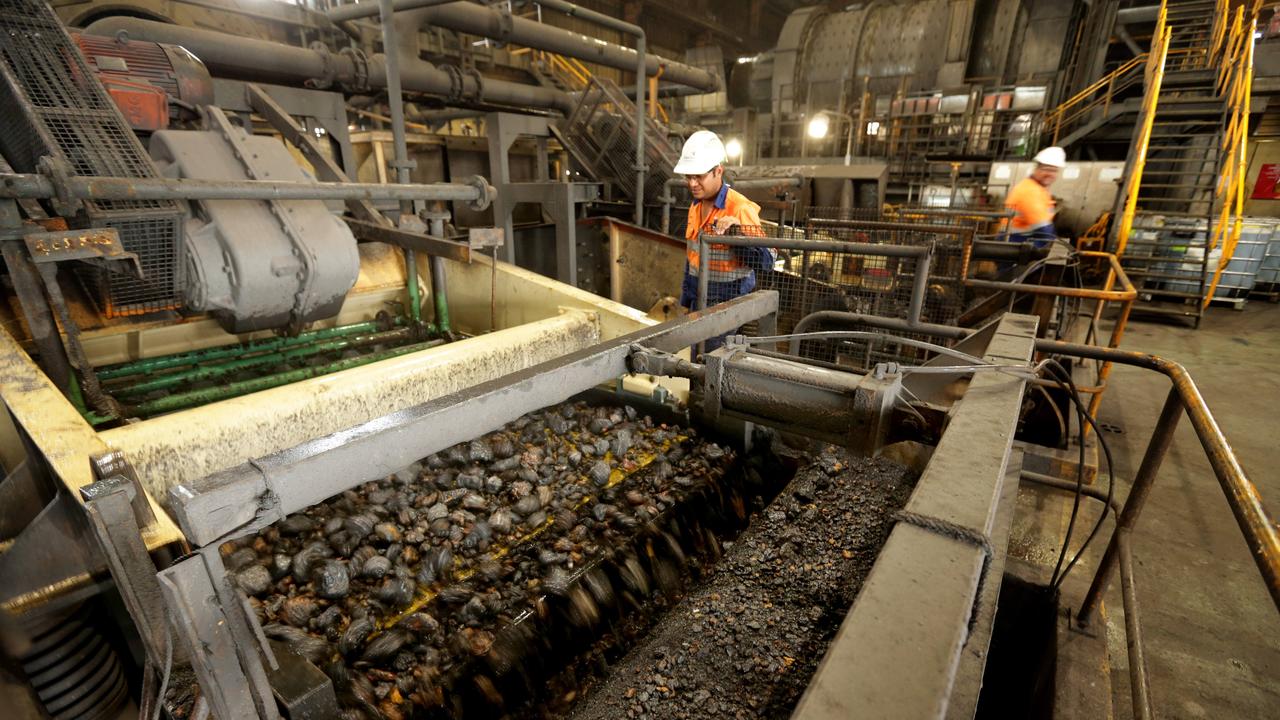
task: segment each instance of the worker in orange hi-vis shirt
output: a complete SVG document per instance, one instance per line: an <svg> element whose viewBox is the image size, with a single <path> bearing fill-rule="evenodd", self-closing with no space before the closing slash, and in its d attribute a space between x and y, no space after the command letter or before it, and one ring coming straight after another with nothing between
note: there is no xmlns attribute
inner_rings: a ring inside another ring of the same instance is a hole
<svg viewBox="0 0 1280 720"><path fill-rule="evenodd" d="M1049 147L1039 152L1034 159L1036 166L1030 174L1011 189L1005 200L1005 207L1015 213L1010 222L1010 242L1031 242L1037 247L1043 247L1057 238L1053 222L1055 211L1055 203L1048 189L1057 178L1066 164L1065 153L1061 147Z"/></svg>
<svg viewBox="0 0 1280 720"><path fill-rule="evenodd" d="M759 215L760 206L730 187L724 176L725 149L721 139L713 132L703 130L693 133L685 142L680 159L673 171L683 176L694 202L689 209L685 235L687 260L680 301L681 305L691 310L696 309L698 294L698 276L701 263L705 262L709 271L707 305L711 306L751 292L757 285L757 273L772 271L774 257L767 247L732 247L719 243L709 242L706 257L699 257L699 235L734 235L764 236ZM712 338L705 343L708 351L722 345L722 338Z"/></svg>

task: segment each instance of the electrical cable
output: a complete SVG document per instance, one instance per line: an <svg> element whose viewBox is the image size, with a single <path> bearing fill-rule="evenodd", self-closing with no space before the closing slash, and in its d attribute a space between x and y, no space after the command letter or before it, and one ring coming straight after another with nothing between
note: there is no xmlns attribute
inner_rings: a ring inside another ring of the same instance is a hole
<svg viewBox="0 0 1280 720"><path fill-rule="evenodd" d="M1069 438L1069 425L1060 409L1042 385L1036 384L1031 385L1042 394L1052 409L1057 419L1061 438Z"/></svg>
<svg viewBox="0 0 1280 720"><path fill-rule="evenodd" d="M1077 489L1064 541L1050 581L1050 588L1056 591L1099 532L1107 516L1114 493L1114 465L1110 449L1097 424L1090 414L1070 374L1062 364L1050 357L1030 369L1022 366L995 365L975 356L934 343L895 336L886 332L864 331L818 331L806 333L756 337L737 336L734 341L743 344L769 343L802 339L881 339L900 344L924 349L972 363L970 366L951 367L943 366L923 367L919 366L900 366L899 370L905 374L938 372L971 372L979 370L994 370L1025 378L1042 369L1047 370L1051 379L1065 392L1076 409L1078 417L1080 454L1077 472ZM1080 505L1083 490L1085 457L1085 424L1093 430L1106 459L1108 479L1107 503L1081 547L1064 566Z"/></svg>
<svg viewBox="0 0 1280 720"><path fill-rule="evenodd" d="M1114 496L1115 485L1113 457L1105 438L1093 417L1089 413L1069 373L1056 359L1048 359L1043 364L1067 383L1071 390L1071 399L1096 436L1101 447L1107 464L1108 486L1104 507L1088 536L1073 557L1062 570L1051 587L1055 590L1059 589L1066 576L1082 557L1087 548L1100 531L1110 509ZM1083 488L1083 461L1078 472L1078 488ZM1082 425L1080 430L1081 452L1083 458L1084 430ZM1064 542L1064 552L1069 540L1068 537Z"/></svg>
<svg viewBox="0 0 1280 720"><path fill-rule="evenodd" d="M1083 412L1079 405L1076 405L1079 434L1079 455L1077 469L1076 486L1071 510L1063 542L1050 578L1049 589L1057 589L1059 576L1067 554L1078 516L1082 496L1084 479L1085 452L1084 421ZM1067 383L1071 378L1063 379L1056 371L1055 365L1060 367L1056 360L1049 359L1042 364L1051 378L1068 397L1074 397L1074 385L1069 391Z"/></svg>

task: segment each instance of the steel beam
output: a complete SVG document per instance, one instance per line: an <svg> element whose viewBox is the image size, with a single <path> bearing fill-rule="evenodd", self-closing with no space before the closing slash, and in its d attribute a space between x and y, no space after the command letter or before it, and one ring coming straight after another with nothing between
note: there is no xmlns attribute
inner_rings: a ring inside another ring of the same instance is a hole
<svg viewBox="0 0 1280 720"><path fill-rule="evenodd" d="M633 344L673 352L703 339L728 332L748 322L776 313L779 299L776 292L757 292L658 326L646 328L561 358L407 409L177 487L169 493L169 504L189 540L201 546L252 532L358 484L386 476L430 454L496 429L524 414L560 402L577 393L628 374L628 360Z"/></svg>
<svg viewBox="0 0 1280 720"><path fill-rule="evenodd" d="M534 320L547 310L531 307L531 294L523 297L523 324L364 366L109 429L97 434L103 442L124 452L153 497L163 499L171 487L226 469L256 457L273 454L315 438L326 436L361 423L590 346L600 340L600 328L593 314L576 310ZM558 295L538 302L567 304L570 300Z"/></svg>
<svg viewBox="0 0 1280 720"><path fill-rule="evenodd" d="M468 245L423 233L415 232L375 222L346 218L347 224L358 239L366 241L383 242L427 254L461 262L469 262L471 258L471 251Z"/></svg>

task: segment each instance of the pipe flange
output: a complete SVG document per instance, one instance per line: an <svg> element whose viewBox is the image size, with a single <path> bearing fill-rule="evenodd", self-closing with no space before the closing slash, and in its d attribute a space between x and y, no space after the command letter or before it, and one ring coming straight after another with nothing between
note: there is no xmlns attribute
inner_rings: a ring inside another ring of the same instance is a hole
<svg viewBox="0 0 1280 720"><path fill-rule="evenodd" d="M462 71L457 66L446 64L441 66L449 77L450 84L450 88L447 100L451 102L456 102L462 100L464 89L464 80Z"/></svg>
<svg viewBox="0 0 1280 720"><path fill-rule="evenodd" d="M480 102L484 96L484 80L483 76L478 69L473 67L462 71L467 75L471 76L474 80L475 84L475 92L465 99ZM465 84L462 91L465 95Z"/></svg>
<svg viewBox="0 0 1280 720"><path fill-rule="evenodd" d="M80 201L74 196L71 186L71 180L74 175L73 169L68 161L52 155L45 155L38 160L37 167L38 172L48 178L53 187L54 197L50 200L54 210L64 216L73 216L81 209Z"/></svg>
<svg viewBox="0 0 1280 720"><path fill-rule="evenodd" d="M476 211L482 211L488 208L493 200L496 199L496 189L488 183L484 177L476 175L471 177L464 181L464 184L477 188L478 192L477 199L469 203L469 207Z"/></svg>
<svg viewBox="0 0 1280 720"><path fill-rule="evenodd" d="M304 84L310 88L323 90L331 87L337 75L333 53L322 43L316 41L309 44L309 49L318 54L322 61L322 77L307 79Z"/></svg>
<svg viewBox="0 0 1280 720"><path fill-rule="evenodd" d="M353 66L354 75L347 84L346 89L355 92L363 93L370 90L369 77L369 59L366 53L358 48L344 48L338 53L342 56L350 58Z"/></svg>
<svg viewBox="0 0 1280 720"><path fill-rule="evenodd" d="M498 12L497 28L493 38L495 45L501 48L506 46L514 32L514 18L512 14L509 10L503 9Z"/></svg>

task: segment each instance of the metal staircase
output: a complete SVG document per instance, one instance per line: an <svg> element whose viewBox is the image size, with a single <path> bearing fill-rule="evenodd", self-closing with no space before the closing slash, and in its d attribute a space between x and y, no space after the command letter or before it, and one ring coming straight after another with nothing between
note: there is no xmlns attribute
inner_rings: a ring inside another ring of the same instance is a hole
<svg viewBox="0 0 1280 720"><path fill-rule="evenodd" d="M549 52L535 50L531 69L540 84L576 94L579 102L569 116L551 126L554 135L588 175L598 182L607 182L627 198L634 199L636 195L635 161L636 103L612 80L595 74L581 61ZM666 181L672 177L679 151L671 145L666 128L655 119L652 111L645 120L645 159L647 170L645 181L645 198L656 198L664 194ZM661 105L655 103L651 110L661 110Z"/></svg>
<svg viewBox="0 0 1280 720"><path fill-rule="evenodd" d="M1239 233L1243 199L1243 157L1247 123L1253 20L1242 5L1231 9L1227 0L1162 4L1151 46L1142 63L1144 92L1126 164L1126 181L1118 198L1113 243L1125 269L1142 295L1136 311L1186 317L1198 326L1216 285L1217 277L1230 258Z"/></svg>

